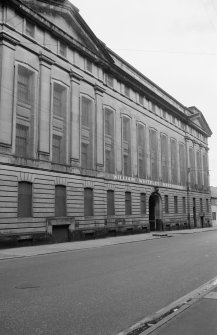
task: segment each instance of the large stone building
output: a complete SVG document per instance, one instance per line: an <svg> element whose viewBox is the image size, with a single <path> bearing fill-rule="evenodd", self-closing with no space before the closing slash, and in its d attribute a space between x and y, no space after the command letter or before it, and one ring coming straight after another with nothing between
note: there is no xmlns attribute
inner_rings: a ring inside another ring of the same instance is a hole
<svg viewBox="0 0 217 335"><path fill-rule="evenodd" d="M76 231L82 230L86 233L92 233L96 231L137 230L147 231L207 226L211 223L208 162L208 145L207 138L211 135L211 131L202 113L195 107L187 108L163 90L108 48L97 38L80 15L78 9L66 0L0 0L0 236L22 236L48 233L59 239L66 239Z"/></svg>

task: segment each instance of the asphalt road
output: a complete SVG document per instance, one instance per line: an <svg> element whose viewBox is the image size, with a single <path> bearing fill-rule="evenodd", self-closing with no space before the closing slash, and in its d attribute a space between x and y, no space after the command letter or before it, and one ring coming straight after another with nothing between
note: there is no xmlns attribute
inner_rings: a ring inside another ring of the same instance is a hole
<svg viewBox="0 0 217 335"><path fill-rule="evenodd" d="M114 335L138 321L149 314L156 311L200 286L217 275L217 231L200 233L125 244L86 250L77 251L19 259L0 261L0 335L33 335L37 334L50 335Z"/></svg>

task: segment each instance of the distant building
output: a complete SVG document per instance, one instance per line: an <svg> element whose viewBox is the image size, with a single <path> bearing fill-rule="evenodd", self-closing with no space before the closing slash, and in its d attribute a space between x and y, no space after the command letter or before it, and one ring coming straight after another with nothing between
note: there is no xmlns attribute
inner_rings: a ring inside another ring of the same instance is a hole
<svg viewBox="0 0 217 335"><path fill-rule="evenodd" d="M211 204L212 220L212 226L217 226L217 187L212 187L212 186L210 187L211 193Z"/></svg>
<svg viewBox="0 0 217 335"><path fill-rule="evenodd" d="M9 0L0 0L0 236L22 236L49 233L58 240L64 240L80 229L92 233L102 230L135 229L143 231L208 226L211 221L208 156L208 138L212 133L202 113L195 107L188 108L184 106L104 45L94 34L80 15L78 9L66 0Z"/></svg>

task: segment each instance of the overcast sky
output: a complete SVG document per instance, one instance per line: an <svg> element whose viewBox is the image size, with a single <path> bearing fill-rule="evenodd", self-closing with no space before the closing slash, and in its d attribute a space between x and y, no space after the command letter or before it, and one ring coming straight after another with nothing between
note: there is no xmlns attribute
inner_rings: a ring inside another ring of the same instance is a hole
<svg viewBox="0 0 217 335"><path fill-rule="evenodd" d="M211 186L217 186L217 0L136 0L132 1L126 0L70 0L80 11L81 15L99 39L101 39L105 44L184 105L188 107L193 105L201 110L213 133L209 140L210 182Z"/></svg>

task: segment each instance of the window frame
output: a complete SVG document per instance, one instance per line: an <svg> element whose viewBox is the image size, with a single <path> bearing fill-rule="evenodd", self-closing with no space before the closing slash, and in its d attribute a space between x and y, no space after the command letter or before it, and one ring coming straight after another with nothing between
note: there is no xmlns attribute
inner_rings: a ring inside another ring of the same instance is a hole
<svg viewBox="0 0 217 335"><path fill-rule="evenodd" d="M90 217L94 216L94 192L93 188L89 187L85 187L84 190L84 217Z"/></svg>
<svg viewBox="0 0 217 335"><path fill-rule="evenodd" d="M18 218L33 217L33 185L31 182L23 181L19 181L18 184L18 191L17 210L17 216ZM22 191L26 188L28 184L29 189L31 192L23 194Z"/></svg>

